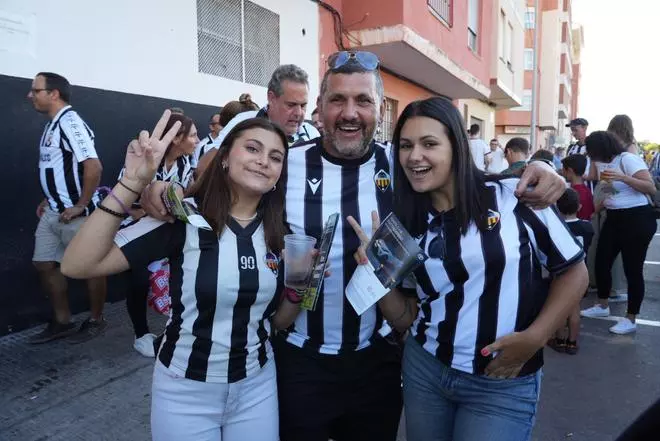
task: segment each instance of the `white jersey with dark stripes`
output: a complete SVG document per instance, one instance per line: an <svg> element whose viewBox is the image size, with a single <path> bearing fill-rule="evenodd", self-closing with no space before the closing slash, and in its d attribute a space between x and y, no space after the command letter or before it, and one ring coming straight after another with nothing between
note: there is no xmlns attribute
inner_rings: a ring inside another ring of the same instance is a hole
<svg viewBox="0 0 660 441"><path fill-rule="evenodd" d="M586 149L586 145L582 145L575 143L570 145L567 149L566 156L569 156L574 154L587 155Z"/></svg>
<svg viewBox="0 0 660 441"><path fill-rule="evenodd" d="M587 153L586 145L581 145L577 143L568 145L570 146L567 149L566 156L574 155L577 154L585 156L587 160L587 163L585 168L585 172L583 176L586 178L589 174L591 166L591 160ZM588 185L592 192L594 191L597 183L597 181L588 181L586 184Z"/></svg>
<svg viewBox="0 0 660 441"><path fill-rule="evenodd" d="M429 214L429 230L420 240L421 247L429 254L435 239L444 239L444 259L430 258L415 272L417 297L420 303L420 312L412 328L412 335L423 348L447 366L467 373L482 374L493 356L483 357L480 352L485 346L505 335L526 329L538 315L547 297L548 282L542 280L542 267L555 276L585 258L581 246L572 235L554 206L541 210L534 210L519 201L513 193L519 179L506 179L501 181L487 183L489 194L488 229L482 233L473 223L463 237L453 211ZM521 375L534 372L542 366L542 354L540 350L523 368Z"/></svg>
<svg viewBox="0 0 660 441"><path fill-rule="evenodd" d="M210 134L209 134L201 140L197 145L194 153L190 157L190 161L192 168L197 168L199 163L200 158L207 152L211 149L214 142L214 140Z"/></svg>
<svg viewBox="0 0 660 441"><path fill-rule="evenodd" d="M93 132L72 107L69 105L62 108L51 121L47 123L40 141L40 153L39 166L41 187L51 209L59 213L77 204L82 194L84 169L82 164L85 160L98 157L95 149ZM84 214L89 214L94 208L98 198L95 193Z"/></svg>
<svg viewBox="0 0 660 441"><path fill-rule="evenodd" d="M164 339L158 354L158 360L176 374L192 380L219 383L234 383L258 372L273 355L269 341L270 327L268 319L274 311L282 287L279 266L279 258L266 247L262 219L258 218L244 228L232 219L219 238L214 232L199 229L178 221L172 224L146 217L117 233L115 241L132 267L145 268L150 262L167 257L170 263L170 293L172 302L171 315L166 327Z"/></svg>
<svg viewBox="0 0 660 441"><path fill-rule="evenodd" d="M194 169L191 163L190 157L186 155L183 155L176 159L176 160L168 170L164 160L160 165L156 173L154 180L168 182L179 182L186 189L192 182Z"/></svg>
<svg viewBox="0 0 660 441"><path fill-rule="evenodd" d="M358 350L369 346L383 326L383 316L375 305L359 317L343 293L356 267L353 255L361 243L345 218L353 215L368 235L372 233L371 211L377 210L382 220L392 209L392 184L389 150L382 145L372 142L368 154L356 160L342 160L329 156L322 146L321 138L290 148L288 159L288 178L286 189L286 220L293 233L309 235L319 239L325 222L332 213L340 213L340 219L329 255L331 275L325 279L315 311L302 311L298 316L293 327L287 331L287 341L299 347L308 348L317 353L334 354Z"/></svg>

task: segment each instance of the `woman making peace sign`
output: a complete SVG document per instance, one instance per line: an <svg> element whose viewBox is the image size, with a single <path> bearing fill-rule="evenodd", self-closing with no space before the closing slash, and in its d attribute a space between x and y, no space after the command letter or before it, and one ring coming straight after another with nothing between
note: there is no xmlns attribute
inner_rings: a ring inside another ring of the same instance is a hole
<svg viewBox="0 0 660 441"><path fill-rule="evenodd" d="M167 146L179 130L178 122L162 137L169 115L166 110L151 134L145 131L128 145L124 176L83 226L66 251L62 264L63 274L77 278L114 274L166 257L170 259L172 311L157 358L152 389L152 431L154 440L278 440L278 413L275 368L269 341L270 323L276 328L285 328L291 324L299 310L294 294L279 303L282 280L277 271L285 230L283 220L284 186L278 184L286 169L287 141L282 130L266 119L250 119L239 124L225 139L209 170L192 191L193 201L214 231L203 230L182 222L167 223L147 217L118 232L118 227L129 206L152 179Z"/></svg>

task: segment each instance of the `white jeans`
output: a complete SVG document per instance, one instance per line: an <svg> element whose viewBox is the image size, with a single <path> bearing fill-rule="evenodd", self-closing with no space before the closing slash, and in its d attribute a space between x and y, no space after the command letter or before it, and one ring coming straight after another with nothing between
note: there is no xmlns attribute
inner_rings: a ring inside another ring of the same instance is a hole
<svg viewBox="0 0 660 441"><path fill-rule="evenodd" d="M152 388L151 429L153 441L279 441L279 426L275 361L271 360L258 373L233 384L208 383L187 379L171 372L158 360L155 365Z"/></svg>

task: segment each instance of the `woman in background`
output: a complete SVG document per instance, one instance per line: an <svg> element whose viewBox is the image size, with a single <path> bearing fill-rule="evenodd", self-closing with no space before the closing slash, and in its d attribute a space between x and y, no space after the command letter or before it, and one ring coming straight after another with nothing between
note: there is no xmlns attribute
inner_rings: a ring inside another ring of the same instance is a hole
<svg viewBox="0 0 660 441"><path fill-rule="evenodd" d="M621 254L623 265L628 287L628 304L626 317L610 328L610 332L617 334L628 334L636 331L636 317L639 313L645 290L643 267L647 251L657 227L654 211L649 202L649 197L655 194L656 188L645 162L636 154L630 153L627 149L612 132L598 131L590 134L586 139L587 153L590 157L593 165L590 179L599 179L604 197L596 206L597 211L604 209L606 214L600 233L596 250L595 271L599 303L580 312L583 317L606 317L610 315L609 298L612 285L611 269L616 257Z"/></svg>
<svg viewBox="0 0 660 441"><path fill-rule="evenodd" d="M196 128L191 118L175 113L169 117L164 130L166 134L176 123L181 124L175 136L166 148L166 152L155 174L154 179L167 182L175 183L185 190L193 183L193 170L190 160L191 155L199 141ZM133 346L136 351L146 357L155 357L154 341L156 336L149 331L147 316L147 302L150 272L146 265L142 268L134 267L124 273L124 278L126 286L126 301L127 311L133 327L135 338ZM120 228L124 228L136 222L145 215L138 200L129 209L129 217L122 222ZM119 174L118 180L122 179L125 173L124 167Z"/></svg>

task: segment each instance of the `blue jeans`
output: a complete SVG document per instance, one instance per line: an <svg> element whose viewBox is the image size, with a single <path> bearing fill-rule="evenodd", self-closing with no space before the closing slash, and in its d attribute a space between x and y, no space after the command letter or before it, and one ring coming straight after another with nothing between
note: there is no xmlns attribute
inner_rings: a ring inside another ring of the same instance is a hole
<svg viewBox="0 0 660 441"><path fill-rule="evenodd" d="M530 440L536 413L542 375L540 370L534 374L513 379L492 379L484 376L470 374L447 367L424 349L413 337L408 337L404 350L402 370L403 382L404 408L408 441L526 441Z"/></svg>

